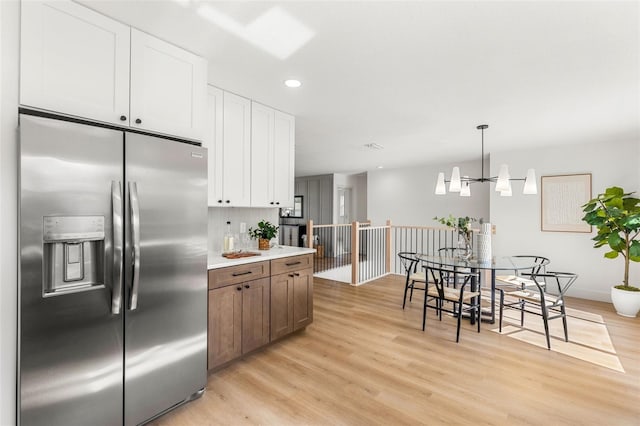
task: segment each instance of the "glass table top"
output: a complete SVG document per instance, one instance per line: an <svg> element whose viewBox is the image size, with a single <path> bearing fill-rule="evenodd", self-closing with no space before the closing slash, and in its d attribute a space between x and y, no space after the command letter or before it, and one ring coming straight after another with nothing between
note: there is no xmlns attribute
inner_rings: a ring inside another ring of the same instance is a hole
<svg viewBox="0 0 640 426"><path fill-rule="evenodd" d="M533 257L505 256L494 256L491 261L483 261L473 258L465 260L453 255L440 255L418 254L415 256L423 262L432 265L440 265L458 268L486 269L489 270L509 270L513 271L531 269L536 266L536 264Z"/></svg>

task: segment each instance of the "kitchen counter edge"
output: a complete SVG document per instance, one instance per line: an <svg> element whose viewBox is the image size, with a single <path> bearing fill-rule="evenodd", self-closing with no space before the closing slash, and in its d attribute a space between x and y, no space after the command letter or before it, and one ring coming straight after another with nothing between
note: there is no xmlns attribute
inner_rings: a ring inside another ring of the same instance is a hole
<svg viewBox="0 0 640 426"><path fill-rule="evenodd" d="M278 246L265 251L251 250L248 251L261 254L259 256L255 256L233 259L229 259L222 257L222 253L218 252L210 252L208 258L208 268L209 270L263 261L293 256L308 254L312 254L316 252L316 250L311 248L295 247L291 246Z"/></svg>

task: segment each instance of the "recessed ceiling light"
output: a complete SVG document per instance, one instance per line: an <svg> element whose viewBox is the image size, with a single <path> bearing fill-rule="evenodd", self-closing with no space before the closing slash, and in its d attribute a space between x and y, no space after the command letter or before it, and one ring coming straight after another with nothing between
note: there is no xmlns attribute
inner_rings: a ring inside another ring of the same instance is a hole
<svg viewBox="0 0 640 426"><path fill-rule="evenodd" d="M383 166L382 165L378 165L377 168L378 169L383 169Z"/></svg>
<svg viewBox="0 0 640 426"><path fill-rule="evenodd" d="M285 80L284 83L287 87L293 88L297 88L301 86L302 84L299 80L293 79L287 79L289 80Z"/></svg>

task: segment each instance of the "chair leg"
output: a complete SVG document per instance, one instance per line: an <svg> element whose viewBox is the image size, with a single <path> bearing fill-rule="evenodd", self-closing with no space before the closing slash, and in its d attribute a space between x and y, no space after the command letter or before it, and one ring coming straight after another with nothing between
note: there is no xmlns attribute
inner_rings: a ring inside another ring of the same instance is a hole
<svg viewBox="0 0 640 426"><path fill-rule="evenodd" d="M460 309L457 319L457 328L456 339L456 343L460 342L459 341L460 332L461 324L461 320L462 316L461 311Z"/></svg>
<svg viewBox="0 0 640 426"><path fill-rule="evenodd" d="M409 277L407 277L405 285L404 293L403 304L403 310L405 309L406 299L408 289L409 285Z"/></svg>
<svg viewBox="0 0 640 426"><path fill-rule="evenodd" d="M521 327L525 326L524 325L525 303L522 299L520 302L521 318Z"/></svg>
<svg viewBox="0 0 640 426"><path fill-rule="evenodd" d="M427 291L425 291L425 294L423 304L423 314L422 331L426 330L425 329L426 323L426 319L427 301Z"/></svg>
<svg viewBox="0 0 640 426"><path fill-rule="evenodd" d="M415 281L412 281L410 287L411 288L410 295L410 301L411 303L412 299L414 289Z"/></svg>
<svg viewBox="0 0 640 426"><path fill-rule="evenodd" d="M543 305L542 310L544 327L545 331L546 339L548 350L550 350L550 338L548 322L548 313L547 309Z"/></svg>
<svg viewBox="0 0 640 426"><path fill-rule="evenodd" d="M504 291L502 290L500 290L500 303L499 322L499 331L501 334L502 330L503 317L504 301Z"/></svg>
<svg viewBox="0 0 640 426"><path fill-rule="evenodd" d="M478 302L476 309L477 319L477 332L480 333L480 326L482 321L481 316L482 315L481 308L481 303L479 299Z"/></svg>
<svg viewBox="0 0 640 426"><path fill-rule="evenodd" d="M561 306L561 311L563 323L565 339L565 342L568 342L568 331L566 315L564 304L564 302Z"/></svg>

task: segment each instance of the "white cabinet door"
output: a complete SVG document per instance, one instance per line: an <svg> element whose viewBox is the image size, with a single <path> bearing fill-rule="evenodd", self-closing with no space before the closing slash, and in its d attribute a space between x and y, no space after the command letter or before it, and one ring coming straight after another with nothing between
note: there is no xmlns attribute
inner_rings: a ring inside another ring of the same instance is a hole
<svg viewBox="0 0 640 426"><path fill-rule="evenodd" d="M21 21L21 49L20 102L23 106L38 108L115 124L129 125L129 80L130 28L120 23L72 2L62 1L23 1Z"/></svg>
<svg viewBox="0 0 640 426"><path fill-rule="evenodd" d="M229 206L249 207L251 202L251 100L229 93L224 91L223 100L223 192L220 205Z"/></svg>
<svg viewBox="0 0 640 426"><path fill-rule="evenodd" d="M203 145L208 149L208 206L217 206L221 205L223 196L223 96L223 91L213 86L208 86L207 100L206 129Z"/></svg>
<svg viewBox="0 0 640 426"><path fill-rule="evenodd" d="M204 118L206 113L207 79L207 62L202 58L140 31L131 29L131 127L193 139L202 140L204 132Z"/></svg>
<svg viewBox="0 0 640 426"><path fill-rule="evenodd" d="M291 115L283 113L279 111L275 111L274 129L273 170L273 199L278 207L293 207L294 195L294 176L295 172L294 168L295 160L295 118Z"/></svg>
<svg viewBox="0 0 640 426"><path fill-rule="evenodd" d="M275 110L271 108L252 101L251 133L251 207L275 207L275 203L273 191L274 136L274 126Z"/></svg>
<svg viewBox="0 0 640 426"><path fill-rule="evenodd" d="M252 123L251 170L252 174L251 183L251 207L293 207L294 188L294 153L295 121L294 117L258 103L252 101Z"/></svg>

